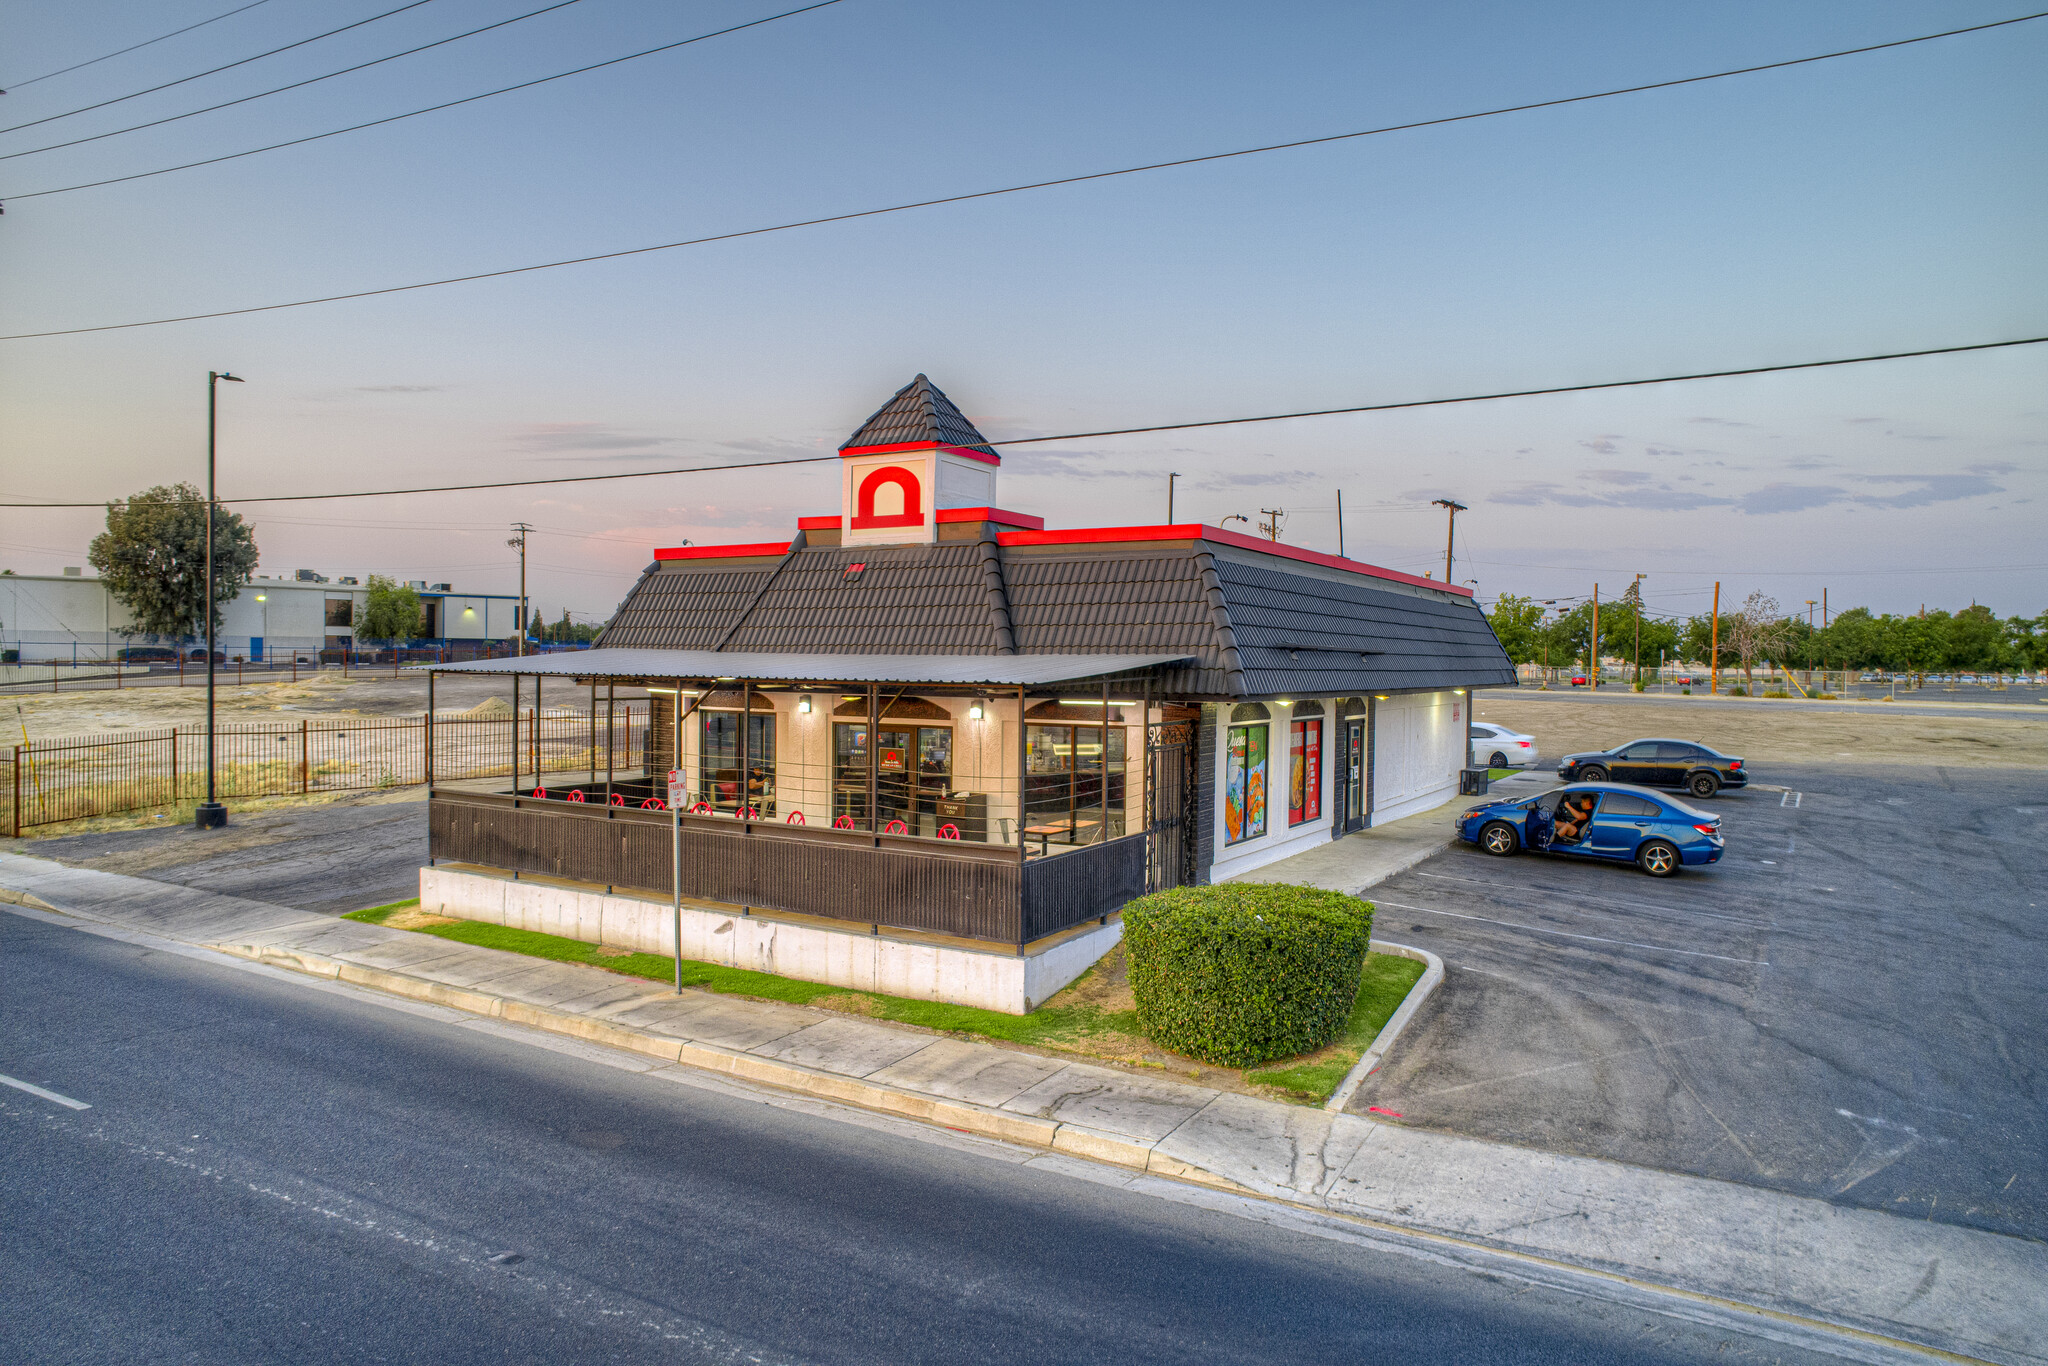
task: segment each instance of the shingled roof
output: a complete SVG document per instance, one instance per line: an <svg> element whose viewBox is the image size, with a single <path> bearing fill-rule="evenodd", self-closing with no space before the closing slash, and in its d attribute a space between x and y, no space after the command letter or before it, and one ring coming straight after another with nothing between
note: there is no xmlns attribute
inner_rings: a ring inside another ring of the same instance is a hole
<svg viewBox="0 0 2048 1366"><path fill-rule="evenodd" d="M1355 574L1283 567L1284 562L1199 541L1190 547L1105 544L1038 554L996 545L996 528L988 527L981 541L881 548L796 545L777 565L744 568L672 562L650 569L604 633L600 645L777 653L971 655L1018 654L1184 655L1189 662L1163 668L1156 680L1167 695L1191 698L1319 696L1515 684L1515 672L1479 608L1468 598L1386 583Z"/></svg>
<svg viewBox="0 0 2048 1366"><path fill-rule="evenodd" d="M865 421L840 449L930 442L996 455L981 433L922 372Z"/></svg>

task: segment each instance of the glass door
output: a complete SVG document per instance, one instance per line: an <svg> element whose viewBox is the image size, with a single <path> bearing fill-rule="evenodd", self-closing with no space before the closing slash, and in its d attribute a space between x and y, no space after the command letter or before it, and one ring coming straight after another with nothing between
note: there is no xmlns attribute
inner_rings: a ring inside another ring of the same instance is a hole
<svg viewBox="0 0 2048 1366"><path fill-rule="evenodd" d="M1350 719L1344 723L1343 753L1344 831L1349 832L1364 828L1366 816L1365 803L1365 769L1364 738L1365 722L1361 719Z"/></svg>

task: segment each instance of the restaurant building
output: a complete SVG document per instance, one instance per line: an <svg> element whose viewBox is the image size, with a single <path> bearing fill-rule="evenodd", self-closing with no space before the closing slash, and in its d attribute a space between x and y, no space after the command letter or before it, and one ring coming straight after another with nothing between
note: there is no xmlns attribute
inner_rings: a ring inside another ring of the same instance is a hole
<svg viewBox="0 0 2048 1366"><path fill-rule="evenodd" d="M543 687L600 698L644 688L649 721L631 765L570 789L515 770L510 782L433 789L426 908L671 953L670 895L681 888L684 955L898 994L1024 1011L1044 1000L1117 942L1121 905L1151 889L1221 880L1449 799L1465 762L1470 688L1514 685L1515 672L1469 592L1441 582L1195 523L1061 530L999 506L1000 455L939 390L920 374L841 446L839 513L802 519L787 542L660 549L594 648L580 654L439 667L438 672L503 675L520 705L537 707ZM680 817L666 808L670 769L681 783Z"/></svg>

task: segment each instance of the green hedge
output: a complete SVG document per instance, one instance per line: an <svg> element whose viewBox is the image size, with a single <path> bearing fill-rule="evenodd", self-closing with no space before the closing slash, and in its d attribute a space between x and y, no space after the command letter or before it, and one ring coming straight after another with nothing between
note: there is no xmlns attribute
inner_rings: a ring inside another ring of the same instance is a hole
<svg viewBox="0 0 2048 1366"><path fill-rule="evenodd" d="M1314 1050L1331 1041L1344 1027L1354 1002L1370 940L1373 906L1358 898L1313 887L1276 884L1227 884L1173 889L1128 903L1123 914L1130 978L1141 1028L1160 1047L1218 1065L1245 1067Z"/></svg>

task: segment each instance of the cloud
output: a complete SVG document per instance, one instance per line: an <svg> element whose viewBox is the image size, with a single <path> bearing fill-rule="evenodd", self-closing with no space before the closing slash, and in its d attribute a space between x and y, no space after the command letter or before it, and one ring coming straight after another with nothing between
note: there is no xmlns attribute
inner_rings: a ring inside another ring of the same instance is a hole
<svg viewBox="0 0 2048 1366"><path fill-rule="evenodd" d="M1846 490L1833 486L1810 486L1775 483L1742 495L1736 502L1737 511L1752 515L1765 515L1801 511L1824 506L1844 500L1848 496Z"/></svg>
<svg viewBox="0 0 2048 1366"><path fill-rule="evenodd" d="M1882 417L1869 416L1844 419L1845 423L1852 425L1880 423L1889 420Z"/></svg>
<svg viewBox="0 0 2048 1366"><path fill-rule="evenodd" d="M388 393L409 394L444 392L451 386L441 385L396 385L356 386L353 392L370 393Z"/></svg>
<svg viewBox="0 0 2048 1366"><path fill-rule="evenodd" d="M1577 508L1618 508L1651 511L1689 510L1730 504L1730 499L1667 486L1631 487L1599 492L1580 490L1553 483L1532 482L1508 486L1490 496L1488 502L1516 506L1536 506L1546 504Z"/></svg>
<svg viewBox="0 0 2048 1366"><path fill-rule="evenodd" d="M1648 483L1656 477L1644 471L1610 469L1580 471L1578 476L1581 480L1620 485L1638 485Z"/></svg>
<svg viewBox="0 0 2048 1366"><path fill-rule="evenodd" d="M1699 416L1687 420L1693 424L1701 424L1735 428L1754 428L1757 424L1738 421L1709 416Z"/></svg>
<svg viewBox="0 0 2048 1366"><path fill-rule="evenodd" d="M609 452L617 454L637 452L650 456L669 453L675 438L636 434L595 422L529 424L514 430L511 440L517 445L536 453L576 453Z"/></svg>
<svg viewBox="0 0 2048 1366"><path fill-rule="evenodd" d="M1602 454L1614 454L1619 453L1620 448L1617 443L1621 437L1617 435L1605 435L1592 440L1578 442L1581 447Z"/></svg>
<svg viewBox="0 0 2048 1366"><path fill-rule="evenodd" d="M2011 462L1993 461L1966 466L1965 470L1970 473L1987 476L1994 476L2018 472L2021 467Z"/></svg>
<svg viewBox="0 0 2048 1366"><path fill-rule="evenodd" d="M2003 489L1982 475L1964 474L1960 475L1882 475L1860 476L1862 482L1882 484L1912 484L1917 486L1889 496L1857 495L1854 501L1871 506L1895 508L1910 508L2000 493Z"/></svg>

